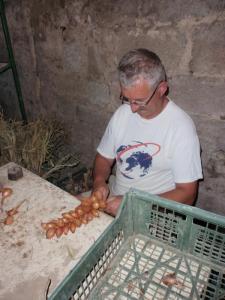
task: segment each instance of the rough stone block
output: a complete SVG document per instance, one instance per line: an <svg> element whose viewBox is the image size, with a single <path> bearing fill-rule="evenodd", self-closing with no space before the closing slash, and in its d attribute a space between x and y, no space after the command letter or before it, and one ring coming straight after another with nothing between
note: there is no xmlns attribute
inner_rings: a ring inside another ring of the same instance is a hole
<svg viewBox="0 0 225 300"><path fill-rule="evenodd" d="M166 27L158 30L149 30L147 34L143 34L141 31L136 37L135 32L131 32L128 36L126 32L119 32L119 39L123 41L118 48L117 52L117 56L118 60L128 51L135 48L146 48L158 54L162 61L166 69L167 73L171 75L176 74L178 69L185 50L185 36L177 31L170 27ZM165 49L165 43L166 45L166 52Z"/></svg>
<svg viewBox="0 0 225 300"><path fill-rule="evenodd" d="M169 79L170 91L169 96L179 105L185 110L190 112L202 114L213 115L217 115L217 117L223 119L225 114L225 103L224 99L225 91L225 83L223 79L208 78L206 77L202 78L198 78L191 76L175 76Z"/></svg>
<svg viewBox="0 0 225 300"><path fill-rule="evenodd" d="M224 199L222 196L222 194L218 195L215 189L211 190L213 191L200 189L198 200L196 204L196 206L202 209L221 215L225 216L225 212ZM223 195L225 191L225 190L223 190Z"/></svg>
<svg viewBox="0 0 225 300"><path fill-rule="evenodd" d="M225 46L225 39L220 37L224 37L225 27L225 20L223 21L218 21L203 25L197 27L193 35L193 50L192 55L191 68L192 72L205 75L206 76L213 76L218 78L222 74L225 78L225 50L224 52Z"/></svg>
<svg viewBox="0 0 225 300"><path fill-rule="evenodd" d="M225 6L224 1L218 0L210 1L212 0L198 1L193 1L195 0L190 1L176 0L171 2L166 0L154 1L149 2L148 0L141 1L142 4L140 10L142 14L146 16L150 15L156 20L162 22L176 22L183 19L190 17L200 18L205 16L211 13L219 13L223 10Z"/></svg>
<svg viewBox="0 0 225 300"><path fill-rule="evenodd" d="M200 141L202 152L202 160L204 179L200 184L199 197L198 196L197 206L218 213L225 214L225 204L224 199L225 187L224 183L225 177L225 140L221 138L224 134L225 123L224 121L214 120L207 117L203 117L200 115L196 115L192 117L196 125Z"/></svg>

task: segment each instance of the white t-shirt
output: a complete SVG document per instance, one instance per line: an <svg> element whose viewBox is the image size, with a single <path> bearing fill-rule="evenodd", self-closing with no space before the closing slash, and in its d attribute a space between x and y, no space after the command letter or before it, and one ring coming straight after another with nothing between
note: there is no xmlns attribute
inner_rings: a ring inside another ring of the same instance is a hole
<svg viewBox="0 0 225 300"><path fill-rule="evenodd" d="M107 158L112 159L116 159L116 178L111 190L112 194L117 195L123 195L132 187L149 192L153 194L159 194L171 190L175 188L175 183L186 183L195 181L202 178L202 172L200 156L200 148L195 126L191 118L180 108L172 101L170 100L162 112L154 118L147 120L132 112L130 106L125 104L119 107L112 117L97 149L98 153Z"/></svg>

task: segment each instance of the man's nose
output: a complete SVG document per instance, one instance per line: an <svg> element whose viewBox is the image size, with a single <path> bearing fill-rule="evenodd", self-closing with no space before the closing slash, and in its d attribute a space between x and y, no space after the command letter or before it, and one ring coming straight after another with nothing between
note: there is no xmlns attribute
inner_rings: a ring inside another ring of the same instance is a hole
<svg viewBox="0 0 225 300"><path fill-rule="evenodd" d="M139 107L137 104L130 103L132 104L130 104L132 112L134 113L138 111Z"/></svg>

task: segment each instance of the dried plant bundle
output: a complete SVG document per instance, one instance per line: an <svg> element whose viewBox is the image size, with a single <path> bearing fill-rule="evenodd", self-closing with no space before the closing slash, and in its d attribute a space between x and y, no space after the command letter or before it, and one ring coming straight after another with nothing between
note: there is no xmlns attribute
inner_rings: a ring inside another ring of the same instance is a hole
<svg viewBox="0 0 225 300"><path fill-rule="evenodd" d="M12 120L8 121L4 120L3 115L0 113L0 164L2 165L8 162L15 162L37 174L47 179L53 173L67 166L76 166L79 162L77 155L71 155L69 154L60 156L60 152L63 148L63 137L65 136L65 132L62 127L58 122L54 121L38 120L24 125L22 122Z"/></svg>

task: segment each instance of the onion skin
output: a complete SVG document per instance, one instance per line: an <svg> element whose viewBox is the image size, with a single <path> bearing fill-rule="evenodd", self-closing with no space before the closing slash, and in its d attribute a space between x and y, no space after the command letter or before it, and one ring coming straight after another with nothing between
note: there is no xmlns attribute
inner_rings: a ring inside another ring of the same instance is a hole
<svg viewBox="0 0 225 300"><path fill-rule="evenodd" d="M46 233L46 238L49 239L53 238L56 232L56 229L54 228L49 228Z"/></svg>

